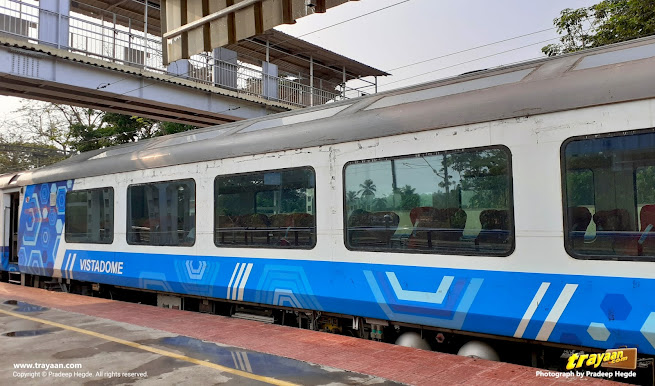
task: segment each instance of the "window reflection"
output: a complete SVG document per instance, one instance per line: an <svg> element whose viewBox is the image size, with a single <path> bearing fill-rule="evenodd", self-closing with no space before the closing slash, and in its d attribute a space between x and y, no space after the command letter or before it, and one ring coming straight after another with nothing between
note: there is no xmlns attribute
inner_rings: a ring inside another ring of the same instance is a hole
<svg viewBox="0 0 655 386"><path fill-rule="evenodd" d="M128 215L127 238L129 244L168 246L189 246L194 245L196 236L195 221L195 180L183 180L134 185L130 185L127 190L128 202Z"/></svg>
<svg viewBox="0 0 655 386"><path fill-rule="evenodd" d="M509 171L509 151L505 147L434 154L426 154L389 159L350 163L345 168L346 241L350 248L359 249L414 251L427 251L435 253L489 254L502 255L510 252L513 244L511 212L511 183Z"/></svg>
<svg viewBox="0 0 655 386"><path fill-rule="evenodd" d="M66 197L65 220L66 227L65 234L65 239L67 243L90 243L109 244L113 242L114 196L113 188L101 188L96 189L68 192Z"/></svg>

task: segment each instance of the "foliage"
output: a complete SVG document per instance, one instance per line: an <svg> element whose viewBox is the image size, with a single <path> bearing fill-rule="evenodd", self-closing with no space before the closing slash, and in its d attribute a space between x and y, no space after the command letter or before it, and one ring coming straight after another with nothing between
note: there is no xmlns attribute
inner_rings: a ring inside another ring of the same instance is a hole
<svg viewBox="0 0 655 386"><path fill-rule="evenodd" d="M509 163L505 151L498 149L492 149L476 152L466 152L457 154L453 154L452 168L457 171L461 176L459 188L463 191L469 191L474 193L468 204L470 207L481 208L507 208L509 195L507 177L510 173L507 169Z"/></svg>
<svg viewBox="0 0 655 386"><path fill-rule="evenodd" d="M550 44L541 49L547 56L552 56L605 45L655 34L655 6L652 0L604 0L590 7L574 9L567 8L561 11L560 17L554 19L554 24L560 36L560 44Z"/></svg>
<svg viewBox="0 0 655 386"><path fill-rule="evenodd" d="M401 200L400 205L400 209L407 210L420 206L420 196L414 192L416 189L411 187L410 185L406 185L397 191L400 195Z"/></svg>
<svg viewBox="0 0 655 386"><path fill-rule="evenodd" d="M53 163L61 160L65 158L64 154L59 150L53 146L27 142L21 138L10 134L3 135L5 136L0 135L0 174L20 171L34 168Z"/></svg>
<svg viewBox="0 0 655 386"><path fill-rule="evenodd" d="M377 187L376 186L371 179L366 179L363 184L360 184L360 189L357 194L361 194L362 198L375 196L375 192L377 191Z"/></svg>
<svg viewBox="0 0 655 386"><path fill-rule="evenodd" d="M190 125L180 123L172 122L159 122L158 130L156 131L155 136L160 136L178 133L197 129L197 127Z"/></svg>
<svg viewBox="0 0 655 386"><path fill-rule="evenodd" d="M648 166L641 168L637 169L636 177L637 189L637 194L638 204L650 204L655 203L655 166Z"/></svg>
<svg viewBox="0 0 655 386"><path fill-rule="evenodd" d="M14 128L14 136L18 131L21 137L27 142L45 145L52 145L58 148L65 154L69 154L72 149L72 145L74 139L70 129L74 126L81 126L90 127L95 126L102 120L102 114L94 110L90 109L51 103L45 103L31 100L29 101L23 101L21 106L16 112L22 116L22 124Z"/></svg>
<svg viewBox="0 0 655 386"><path fill-rule="evenodd" d="M77 123L70 126L71 137L72 137L71 147L76 151L83 152L136 141L140 139L149 138L155 135L157 122L151 119L137 117L114 113L104 113L99 123L87 125L81 123Z"/></svg>
<svg viewBox="0 0 655 386"><path fill-rule="evenodd" d="M136 141L143 139L195 129L196 127L179 123L159 122L151 119L114 113L107 113L86 108L30 100L23 101L21 107L16 111L21 117L14 122L4 124L4 136L0 136L0 145L4 151L0 158L0 170L23 170L46 165L56 162L74 153L83 152Z"/></svg>
<svg viewBox="0 0 655 386"><path fill-rule="evenodd" d="M594 181L592 169L574 169L572 170L567 170L566 176L567 190L567 198L568 206L572 207L588 205L594 205L595 199L594 194Z"/></svg>

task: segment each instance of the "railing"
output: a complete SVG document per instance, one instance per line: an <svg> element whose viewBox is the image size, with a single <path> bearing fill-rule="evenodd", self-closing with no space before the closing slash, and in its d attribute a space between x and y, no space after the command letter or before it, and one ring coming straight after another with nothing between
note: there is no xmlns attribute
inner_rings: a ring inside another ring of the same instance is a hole
<svg viewBox="0 0 655 386"><path fill-rule="evenodd" d="M346 98L342 85L334 85L319 87L312 87L302 82L301 74L272 76L263 72L261 68L241 61L233 63L218 60L206 53L192 56L187 71L170 71L163 64L161 37L144 32L144 23L100 9L93 9L98 18L93 18L72 12L68 15L59 14L40 9L38 1L32 0L0 0L0 33L26 39L36 43L53 44L39 40L39 20L45 15L56 22L59 27L68 27L68 41L57 46L80 54L121 64L142 68L159 73L192 80L201 83L222 87L242 93L299 106L318 105ZM343 92L335 92L340 87ZM87 8L94 8L88 5L83 6Z"/></svg>

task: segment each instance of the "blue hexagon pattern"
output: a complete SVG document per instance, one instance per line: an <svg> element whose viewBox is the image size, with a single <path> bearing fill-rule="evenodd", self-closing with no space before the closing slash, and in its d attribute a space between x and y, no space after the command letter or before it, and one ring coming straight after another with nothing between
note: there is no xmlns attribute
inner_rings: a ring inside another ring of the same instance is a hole
<svg viewBox="0 0 655 386"><path fill-rule="evenodd" d="M632 307L626 298L623 294L607 294L602 301L600 306L603 311L609 320L626 320L628 316L632 309Z"/></svg>
<svg viewBox="0 0 655 386"><path fill-rule="evenodd" d="M54 263L60 238L64 227L66 194L73 186L73 181L62 181L54 183L26 186L19 228L19 237L22 246L19 252L19 265L22 271L33 274L52 276Z"/></svg>

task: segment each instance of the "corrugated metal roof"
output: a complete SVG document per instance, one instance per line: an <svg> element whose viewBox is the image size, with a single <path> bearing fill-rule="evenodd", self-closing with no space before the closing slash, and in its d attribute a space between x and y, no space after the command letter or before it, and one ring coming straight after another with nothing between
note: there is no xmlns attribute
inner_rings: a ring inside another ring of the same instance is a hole
<svg viewBox="0 0 655 386"><path fill-rule="evenodd" d="M235 44L225 47L245 56L253 57L261 61L266 61L266 41L273 48L269 50L270 62L277 65L280 69L294 73L302 72L308 73L310 55L316 64L314 68L314 76L337 84L342 82L342 73L344 66L349 79L370 76L386 76L390 74L313 44L276 30L270 30L252 38L243 40Z"/></svg>
<svg viewBox="0 0 655 386"><path fill-rule="evenodd" d="M101 19L102 15L101 10L117 14L133 20L129 24L126 19L118 17L116 22L121 25L143 31L145 22L145 2L134 0L87 0L77 1L73 0L71 3L71 11L85 15L94 18ZM160 7L160 0L149 0L148 17L148 32L153 35L161 36ZM108 20L105 16L105 21L112 21L112 19Z"/></svg>

